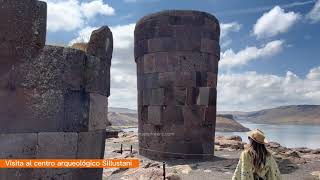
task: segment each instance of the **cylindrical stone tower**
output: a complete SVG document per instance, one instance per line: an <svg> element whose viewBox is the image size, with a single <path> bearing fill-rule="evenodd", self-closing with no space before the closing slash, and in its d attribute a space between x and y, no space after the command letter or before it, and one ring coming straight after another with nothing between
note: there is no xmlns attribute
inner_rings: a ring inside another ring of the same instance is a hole
<svg viewBox="0 0 320 180"><path fill-rule="evenodd" d="M214 142L216 111L216 91L218 68L218 64L220 53L219 39L220 33L219 22L214 16L204 12L175 10L173 11L165 11L147 16L143 18L137 23L135 31L135 59L137 66L138 92L139 136L139 150L140 154L154 159L171 158L209 158L214 156Z"/></svg>

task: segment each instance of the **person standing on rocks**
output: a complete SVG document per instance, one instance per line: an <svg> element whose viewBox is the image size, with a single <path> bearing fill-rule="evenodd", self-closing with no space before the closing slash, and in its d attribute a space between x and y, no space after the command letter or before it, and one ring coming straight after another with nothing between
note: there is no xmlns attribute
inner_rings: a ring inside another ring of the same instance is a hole
<svg viewBox="0 0 320 180"><path fill-rule="evenodd" d="M276 162L269 151L267 150L265 145L267 141L264 134L261 130L258 129L248 132L248 137L250 144L248 148L242 152L237 166L233 176L231 180L281 180L280 172L278 166Z"/></svg>

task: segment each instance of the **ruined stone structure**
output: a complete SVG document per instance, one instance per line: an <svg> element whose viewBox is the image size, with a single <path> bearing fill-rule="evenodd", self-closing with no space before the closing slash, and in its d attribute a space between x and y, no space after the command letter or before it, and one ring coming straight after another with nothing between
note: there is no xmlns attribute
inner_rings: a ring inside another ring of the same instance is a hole
<svg viewBox="0 0 320 180"><path fill-rule="evenodd" d="M195 11L165 11L144 17L137 24L135 30L135 60L137 65L139 130L139 150L140 154L156 159L169 158L208 158L213 157L214 151L214 141L216 110L216 91L218 67L220 52L219 40L220 32L219 22L215 17L207 13Z"/></svg>
<svg viewBox="0 0 320 180"><path fill-rule="evenodd" d="M50 46L45 46L46 28L46 3L35 0L1 0L0 5L0 159L10 158L17 159L54 159L58 158L67 159L101 159L104 155L107 120L107 110L110 85L110 69L113 46L112 34L108 27L102 27L92 33L86 52L69 48ZM0 169L0 180L51 180L70 179L77 180L102 179L102 169Z"/></svg>

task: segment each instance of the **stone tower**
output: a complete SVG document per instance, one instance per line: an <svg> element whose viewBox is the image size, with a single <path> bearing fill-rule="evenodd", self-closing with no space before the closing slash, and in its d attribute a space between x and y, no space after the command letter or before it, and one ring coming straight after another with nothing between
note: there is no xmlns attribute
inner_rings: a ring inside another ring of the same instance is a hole
<svg viewBox="0 0 320 180"><path fill-rule="evenodd" d="M0 5L0 139L0 159L55 159L59 158L66 159L99 159L104 157L105 142L107 121L107 110L110 85L110 69L113 46L112 34L108 27L102 27L92 33L86 52L74 49L54 46L45 46L46 28L46 3L35 0L1 0ZM102 169L0 169L0 180L67 179L81 180L94 179L102 179Z"/></svg>
<svg viewBox="0 0 320 180"><path fill-rule="evenodd" d="M220 53L219 39L220 33L219 22L214 16L204 12L172 10L174 11L165 11L150 15L143 18L137 23L135 30L135 60L137 65L138 95L139 133L139 150L140 154L154 159L171 158L209 158L214 156L214 142L216 111L216 91L218 68L218 64Z"/></svg>

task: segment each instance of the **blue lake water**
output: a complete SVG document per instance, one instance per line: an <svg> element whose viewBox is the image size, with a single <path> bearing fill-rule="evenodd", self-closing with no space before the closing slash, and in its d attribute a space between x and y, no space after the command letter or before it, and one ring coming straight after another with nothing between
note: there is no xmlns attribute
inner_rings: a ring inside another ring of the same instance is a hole
<svg viewBox="0 0 320 180"><path fill-rule="evenodd" d="M262 124L244 123L240 122L242 125L250 129L255 129L257 128L262 130L265 134L268 140L271 141L277 142L284 146L289 147L306 147L314 149L319 148L320 148L320 126L308 125L278 125ZM228 133L222 132L218 132L215 134L220 135L238 135L242 137L243 141L248 141L246 132L232 132Z"/></svg>
<svg viewBox="0 0 320 180"><path fill-rule="evenodd" d="M284 146L292 148L295 147L306 147L314 149L320 148L320 126L306 125L279 125L261 124L245 123L239 122L243 125L251 129L255 129L257 128L262 130L265 134L268 140L271 141L277 142ZM237 135L242 137L243 141L248 141L246 132L216 132L216 135L224 135L228 136L233 135ZM137 132L137 128L129 128L124 130L125 132L132 131Z"/></svg>

